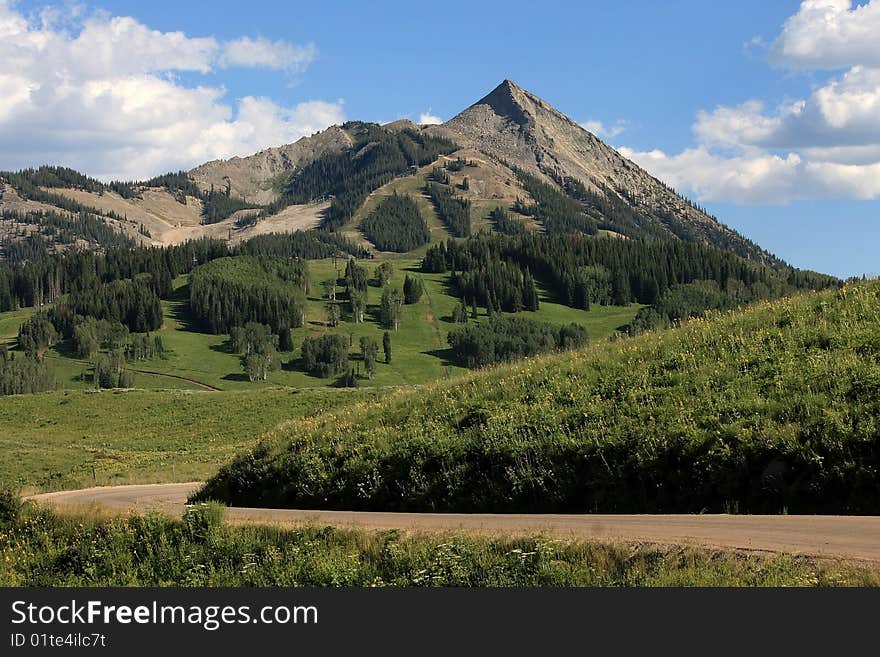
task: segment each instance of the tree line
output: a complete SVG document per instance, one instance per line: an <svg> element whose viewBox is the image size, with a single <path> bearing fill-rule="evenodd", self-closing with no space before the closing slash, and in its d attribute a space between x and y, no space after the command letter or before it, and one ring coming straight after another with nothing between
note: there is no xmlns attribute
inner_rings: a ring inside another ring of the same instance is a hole
<svg viewBox="0 0 880 657"><path fill-rule="evenodd" d="M220 240L204 238L173 246L161 247L113 248L102 254L88 251L50 254L42 258L20 262L0 262L0 312L50 303L62 295L78 290L85 290L121 279L129 279L143 273L152 273L155 288L161 299L171 296L174 279L216 259L240 254L255 256L267 255L288 258L314 259L329 257L339 251L349 253L360 258L369 257L369 253L341 236L321 231L307 231L303 233L260 235L234 248Z"/></svg>
<svg viewBox="0 0 880 657"><path fill-rule="evenodd" d="M679 241L599 239L585 235L549 235L527 234L519 236L480 236L464 242L451 241L430 248L422 262L422 270L434 272L466 272L486 269L489 263L498 260L514 264L529 271L549 289L562 304L586 310L594 303L622 305L634 302L652 306L673 286L712 279L737 305L758 299L776 298L800 289L820 289L839 284L837 278L787 267L774 269L707 245Z"/></svg>

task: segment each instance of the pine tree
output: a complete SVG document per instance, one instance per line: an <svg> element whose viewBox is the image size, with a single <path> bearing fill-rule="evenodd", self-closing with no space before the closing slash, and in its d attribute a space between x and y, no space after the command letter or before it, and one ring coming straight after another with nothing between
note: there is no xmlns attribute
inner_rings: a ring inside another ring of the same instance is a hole
<svg viewBox="0 0 880 657"><path fill-rule="evenodd" d="M392 351L391 336L389 332L385 331L383 335L383 350L385 358L385 363L389 365L392 361Z"/></svg>

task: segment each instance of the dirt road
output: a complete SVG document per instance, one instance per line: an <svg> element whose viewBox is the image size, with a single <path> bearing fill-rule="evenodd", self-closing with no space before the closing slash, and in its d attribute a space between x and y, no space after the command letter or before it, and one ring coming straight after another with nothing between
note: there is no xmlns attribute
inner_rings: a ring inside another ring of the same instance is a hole
<svg viewBox="0 0 880 657"><path fill-rule="evenodd" d="M880 517L810 516L684 515L547 515L444 514L361 512L229 508L226 515L231 522L294 525L309 521L324 524L372 529L398 529L419 532L459 531L478 534L530 534L541 533L563 538L659 543L789 553L880 562ZM66 508L93 506L112 511L157 510L180 515L188 494L198 487L198 483L106 487L41 494L30 498L38 502Z"/></svg>

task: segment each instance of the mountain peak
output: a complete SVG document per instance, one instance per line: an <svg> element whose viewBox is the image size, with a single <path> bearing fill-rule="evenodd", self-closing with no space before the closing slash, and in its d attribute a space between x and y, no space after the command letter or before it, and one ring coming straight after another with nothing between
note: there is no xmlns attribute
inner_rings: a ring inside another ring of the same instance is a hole
<svg viewBox="0 0 880 657"><path fill-rule="evenodd" d="M525 129L533 127L535 123L534 116L529 107L536 98L508 78L504 81L483 98L470 107L486 106L498 116L506 118L518 124Z"/></svg>
<svg viewBox="0 0 880 657"><path fill-rule="evenodd" d="M734 233L655 178L551 105L509 79L505 79L487 95L442 125L431 127L431 131L451 139L462 147L486 153L499 162L509 165L558 187L568 180L577 180L586 192L608 199L609 205L630 208L633 232L663 238L713 243L759 261L768 261L768 256L753 244Z"/></svg>

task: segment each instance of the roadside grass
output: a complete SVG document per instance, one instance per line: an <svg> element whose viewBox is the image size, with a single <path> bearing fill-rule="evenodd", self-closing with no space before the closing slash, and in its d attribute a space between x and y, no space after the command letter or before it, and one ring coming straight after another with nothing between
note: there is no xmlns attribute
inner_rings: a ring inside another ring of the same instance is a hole
<svg viewBox="0 0 880 657"><path fill-rule="evenodd" d="M378 397L379 391L262 389L247 391L212 392L144 390L90 392L69 391L7 397L0 400L0 482L29 492L131 483L157 483L200 480L216 472L219 466L253 444L259 435L283 421L291 428L302 418L343 405Z"/></svg>
<svg viewBox="0 0 880 657"><path fill-rule="evenodd" d="M179 521L158 514L108 517L95 514L62 514L25 504L23 508L7 509L0 516L0 586L35 587L86 586L305 586L328 587L346 586L489 587L636 586L879 586L878 571L861 565L786 556L759 556L702 549L552 540L547 538L473 537L458 535L403 535L395 531L373 532L315 526L287 529L258 526L233 526L222 523L222 509L212 504L190 507Z"/></svg>

